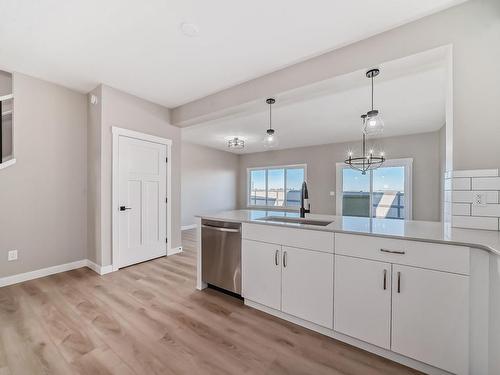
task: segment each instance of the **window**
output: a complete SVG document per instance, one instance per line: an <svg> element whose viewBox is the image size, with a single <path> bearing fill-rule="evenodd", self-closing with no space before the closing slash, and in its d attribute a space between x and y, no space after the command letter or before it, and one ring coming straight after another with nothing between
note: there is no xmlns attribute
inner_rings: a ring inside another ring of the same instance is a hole
<svg viewBox="0 0 500 375"><path fill-rule="evenodd" d="M300 207L300 197L302 184L306 177L306 165L292 165L290 166L256 168L249 168L247 176L248 186L248 206L257 207L290 208L296 208Z"/></svg>
<svg viewBox="0 0 500 375"><path fill-rule="evenodd" d="M386 161L383 166L373 171L368 171L364 176L360 172L349 168L342 163L337 163L337 214L345 216L373 217L412 220L411 193L412 159L395 159Z"/></svg>

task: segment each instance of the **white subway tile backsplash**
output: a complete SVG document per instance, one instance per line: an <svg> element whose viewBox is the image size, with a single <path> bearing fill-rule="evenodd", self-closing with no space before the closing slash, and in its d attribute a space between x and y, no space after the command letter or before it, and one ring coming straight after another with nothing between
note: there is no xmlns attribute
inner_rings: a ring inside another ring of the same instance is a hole
<svg viewBox="0 0 500 375"><path fill-rule="evenodd" d="M495 230L499 230L499 218L486 217L462 216L452 216L452 226L454 227L474 229Z"/></svg>
<svg viewBox="0 0 500 375"><path fill-rule="evenodd" d="M489 204L482 206L472 205L472 216L491 217L500 217L500 204Z"/></svg>
<svg viewBox="0 0 500 375"><path fill-rule="evenodd" d="M452 207L452 211L453 215L461 215L470 216L471 214L471 204L469 203L453 203Z"/></svg>
<svg viewBox="0 0 500 375"><path fill-rule="evenodd" d="M480 178L473 178L472 181L472 188L476 190L500 190L500 177L482 177Z"/></svg>
<svg viewBox="0 0 500 375"><path fill-rule="evenodd" d="M474 199L474 193L480 192L478 191L453 191L452 195L452 199L453 203L472 203ZM499 203L498 200L498 191L483 191L486 195L486 200L488 204L492 203L494 204Z"/></svg>
<svg viewBox="0 0 500 375"><path fill-rule="evenodd" d="M498 169L483 169L479 170L472 170L452 171L453 179L444 179L444 197L450 193L452 202L451 211L452 226L464 228L493 230L500 231L500 177ZM446 198L444 204L447 205Z"/></svg>
<svg viewBox="0 0 500 375"><path fill-rule="evenodd" d="M482 169L478 170L461 170L453 171L453 177L495 177L499 176L499 170L497 169Z"/></svg>
<svg viewBox="0 0 500 375"><path fill-rule="evenodd" d="M453 190L471 190L471 178L453 178L452 186Z"/></svg>

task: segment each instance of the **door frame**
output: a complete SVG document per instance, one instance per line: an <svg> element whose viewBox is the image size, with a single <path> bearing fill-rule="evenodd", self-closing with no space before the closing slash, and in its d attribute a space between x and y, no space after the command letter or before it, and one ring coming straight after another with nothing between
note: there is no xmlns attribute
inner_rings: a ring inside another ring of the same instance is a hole
<svg viewBox="0 0 500 375"><path fill-rule="evenodd" d="M112 221L112 270L116 272L119 268L118 258L119 260L119 212L117 208L119 204L119 137L121 136L155 143L165 145L167 149L167 165L166 176L167 180L166 185L167 203L166 201L167 225L166 231L167 239L171 239L171 230L172 226L171 219L172 218L171 211L171 154L172 140L123 128L112 126L112 136L113 140L112 145ZM170 243L166 243L166 249L165 256L169 253L168 249Z"/></svg>

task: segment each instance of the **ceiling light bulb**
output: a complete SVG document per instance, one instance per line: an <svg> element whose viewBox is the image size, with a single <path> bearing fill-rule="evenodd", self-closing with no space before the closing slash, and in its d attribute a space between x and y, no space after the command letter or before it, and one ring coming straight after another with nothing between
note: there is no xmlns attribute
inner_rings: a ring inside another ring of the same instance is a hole
<svg viewBox="0 0 500 375"><path fill-rule="evenodd" d="M366 135L377 135L382 133L384 128L384 123L380 115L377 112L377 114L372 117L371 117L366 121L365 126L363 130Z"/></svg>
<svg viewBox="0 0 500 375"><path fill-rule="evenodd" d="M268 129L263 141L265 147L271 148L276 146L277 144L277 139L275 133L273 129Z"/></svg>

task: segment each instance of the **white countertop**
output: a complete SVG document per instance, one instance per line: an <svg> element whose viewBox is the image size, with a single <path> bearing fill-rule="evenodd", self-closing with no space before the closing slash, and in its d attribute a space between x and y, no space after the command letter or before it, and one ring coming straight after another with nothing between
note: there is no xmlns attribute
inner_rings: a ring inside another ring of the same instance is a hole
<svg viewBox="0 0 500 375"><path fill-rule="evenodd" d="M440 222L420 221L411 221L392 219L388 219L325 215L307 215L308 219L332 220L332 223L326 226L321 226L258 220L267 216L281 216L298 217L298 213L260 210L232 210L197 216L205 219L220 220L234 222L249 223L324 231L378 236L383 237L441 243L465 246L481 249L500 256L500 231L493 231L453 228L449 225Z"/></svg>

